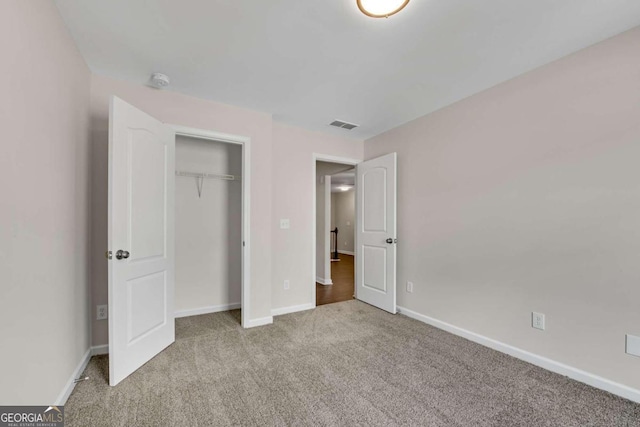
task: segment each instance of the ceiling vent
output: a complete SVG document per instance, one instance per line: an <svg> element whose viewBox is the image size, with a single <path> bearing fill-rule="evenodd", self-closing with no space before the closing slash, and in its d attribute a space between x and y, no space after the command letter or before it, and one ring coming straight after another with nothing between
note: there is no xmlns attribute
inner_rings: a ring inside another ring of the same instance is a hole
<svg viewBox="0 0 640 427"><path fill-rule="evenodd" d="M358 127L358 125L338 120L334 120L330 125L348 130L351 130L357 127Z"/></svg>

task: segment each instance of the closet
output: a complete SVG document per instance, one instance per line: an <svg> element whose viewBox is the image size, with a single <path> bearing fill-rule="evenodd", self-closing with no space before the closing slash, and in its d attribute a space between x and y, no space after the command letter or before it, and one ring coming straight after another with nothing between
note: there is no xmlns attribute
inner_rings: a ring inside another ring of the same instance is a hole
<svg viewBox="0 0 640 427"><path fill-rule="evenodd" d="M242 145L176 135L175 220L175 301L176 317L240 308L241 295L242 215Z"/></svg>

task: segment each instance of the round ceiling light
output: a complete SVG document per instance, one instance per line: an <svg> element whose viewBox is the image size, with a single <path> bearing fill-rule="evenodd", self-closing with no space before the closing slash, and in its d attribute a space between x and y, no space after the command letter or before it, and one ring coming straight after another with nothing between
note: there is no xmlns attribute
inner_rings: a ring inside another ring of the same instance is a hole
<svg viewBox="0 0 640 427"><path fill-rule="evenodd" d="M409 2L409 0L357 0L357 4L360 10L367 16L375 18L385 18L395 14L402 10Z"/></svg>

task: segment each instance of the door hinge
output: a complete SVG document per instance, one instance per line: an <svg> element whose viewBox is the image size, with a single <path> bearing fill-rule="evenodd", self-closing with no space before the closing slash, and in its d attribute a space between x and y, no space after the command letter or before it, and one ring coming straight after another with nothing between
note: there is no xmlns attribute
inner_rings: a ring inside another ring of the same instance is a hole
<svg viewBox="0 0 640 427"><path fill-rule="evenodd" d="M106 251L105 253L105 257L109 260L113 259L112 258L112 251Z"/></svg>

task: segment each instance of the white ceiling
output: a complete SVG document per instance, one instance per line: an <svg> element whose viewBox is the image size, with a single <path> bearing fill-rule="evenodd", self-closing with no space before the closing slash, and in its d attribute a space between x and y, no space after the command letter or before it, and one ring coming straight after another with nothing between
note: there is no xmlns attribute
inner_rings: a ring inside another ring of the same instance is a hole
<svg viewBox="0 0 640 427"><path fill-rule="evenodd" d="M355 169L350 169L350 170L343 172L331 175L331 193L341 192L345 191L341 188L349 187L349 191L353 190L355 185Z"/></svg>
<svg viewBox="0 0 640 427"><path fill-rule="evenodd" d="M403 12L386 19L370 19L358 11L355 0L56 0L59 9L86 60L94 73L145 84L152 72L164 72L172 78L171 90L203 98L272 113L275 120L307 128L358 138L368 138L640 24L640 0L412 0ZM326 126L333 118L356 123L362 126L352 131Z"/></svg>

